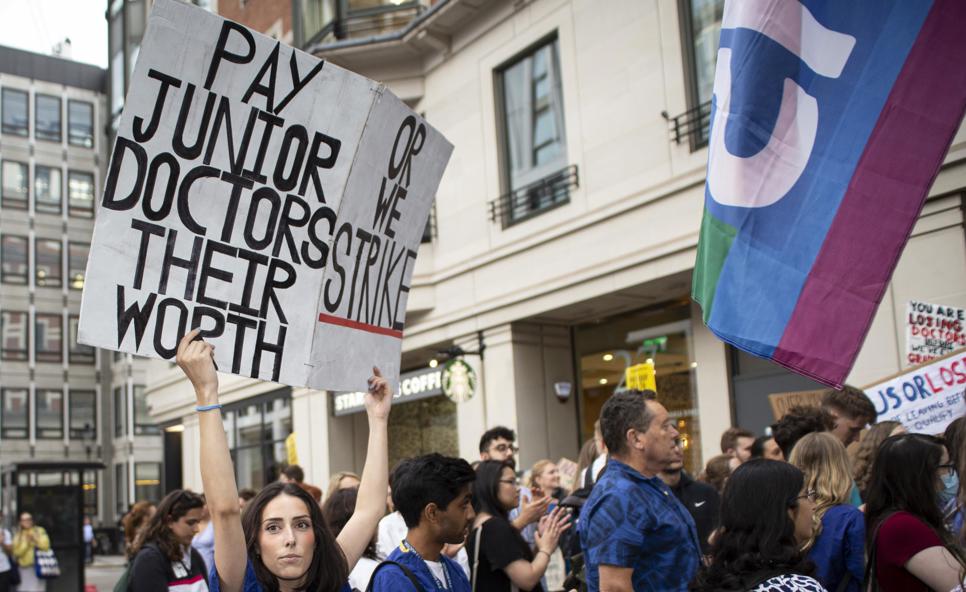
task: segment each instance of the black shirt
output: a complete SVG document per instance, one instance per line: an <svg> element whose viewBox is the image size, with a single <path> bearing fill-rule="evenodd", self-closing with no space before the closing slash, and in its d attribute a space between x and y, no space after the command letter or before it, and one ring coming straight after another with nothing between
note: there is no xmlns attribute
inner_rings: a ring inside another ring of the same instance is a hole
<svg viewBox="0 0 966 592"><path fill-rule="evenodd" d="M494 516L481 525L480 549L476 571L476 590L491 592L511 592L512 582L504 570L510 564L518 560L533 561L534 557L532 550L517 530L505 518ZM473 570L477 529L474 529L467 538L467 555ZM528 592L544 592L540 582Z"/></svg>
<svg viewBox="0 0 966 592"><path fill-rule="evenodd" d="M190 547L190 565L186 565L184 561L172 562L163 555L157 546L151 543L144 545L132 560L128 584L128 590L136 592L168 592L172 590L207 590L207 577L205 563L196 549Z"/></svg>
<svg viewBox="0 0 966 592"><path fill-rule="evenodd" d="M671 487L671 490L692 516L696 526L702 554L708 554L710 546L708 539L712 532L718 527L720 519L720 496L714 488L708 484L696 481L686 472L682 470L679 482L676 487Z"/></svg>

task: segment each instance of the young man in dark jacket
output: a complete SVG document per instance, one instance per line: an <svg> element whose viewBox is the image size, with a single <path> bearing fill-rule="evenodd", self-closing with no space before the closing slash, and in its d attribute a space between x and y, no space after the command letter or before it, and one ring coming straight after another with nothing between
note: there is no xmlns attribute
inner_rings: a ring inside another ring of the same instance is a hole
<svg viewBox="0 0 966 592"><path fill-rule="evenodd" d="M715 489L710 485L696 481L683 470L683 450L679 439L674 447L674 459L659 475L689 512L694 520L698 533L702 555L708 555L710 546L709 537L714 530L719 525L720 507L720 497Z"/></svg>

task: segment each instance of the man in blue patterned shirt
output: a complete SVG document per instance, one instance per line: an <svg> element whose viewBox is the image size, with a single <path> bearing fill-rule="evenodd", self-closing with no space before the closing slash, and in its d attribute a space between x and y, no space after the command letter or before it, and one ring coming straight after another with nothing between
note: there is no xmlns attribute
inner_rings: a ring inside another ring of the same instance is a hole
<svg viewBox="0 0 966 592"><path fill-rule="evenodd" d="M675 441L679 435L666 409L654 399L654 392L629 391L613 395L602 407L600 419L602 435L611 457L581 512L578 528L586 563L585 570L590 592L658 591L665 592L686 590L699 565L700 547L694 521L689 513L658 475L674 458Z"/></svg>

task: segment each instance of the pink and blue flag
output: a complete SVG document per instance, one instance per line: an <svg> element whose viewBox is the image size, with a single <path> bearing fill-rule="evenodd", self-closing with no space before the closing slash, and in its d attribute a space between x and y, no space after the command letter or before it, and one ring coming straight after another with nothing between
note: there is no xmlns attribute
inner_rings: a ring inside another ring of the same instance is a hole
<svg viewBox="0 0 966 592"><path fill-rule="evenodd" d="M966 110L966 0L727 0L724 11L714 85L704 214L693 283L693 298L702 306L705 323L717 336L739 348L837 388L842 385L851 370L894 269Z"/></svg>

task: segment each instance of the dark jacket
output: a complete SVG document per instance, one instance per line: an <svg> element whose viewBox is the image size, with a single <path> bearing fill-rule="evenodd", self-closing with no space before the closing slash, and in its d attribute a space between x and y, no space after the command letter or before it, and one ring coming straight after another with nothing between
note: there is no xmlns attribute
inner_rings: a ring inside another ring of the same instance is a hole
<svg viewBox="0 0 966 592"><path fill-rule="evenodd" d="M180 589L187 590L207 590L207 574L203 559L196 549L190 547L191 568L178 561L177 571L171 561L165 557L156 545L148 543L132 558L127 590L134 592L167 592ZM204 585L199 584L204 581Z"/></svg>
<svg viewBox="0 0 966 592"><path fill-rule="evenodd" d="M671 488L676 497L686 508L695 522L701 547L702 554L708 554L710 546L708 539L712 532L718 527L720 520L720 496L712 486L694 480L687 472L682 470L680 480L677 486Z"/></svg>

